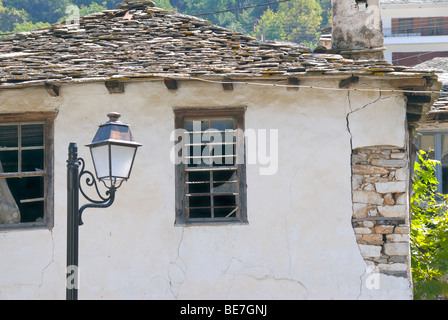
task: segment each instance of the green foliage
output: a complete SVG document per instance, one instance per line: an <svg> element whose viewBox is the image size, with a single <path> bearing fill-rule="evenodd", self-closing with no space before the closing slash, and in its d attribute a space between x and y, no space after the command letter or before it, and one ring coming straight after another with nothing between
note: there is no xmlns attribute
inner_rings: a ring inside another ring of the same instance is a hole
<svg viewBox="0 0 448 320"><path fill-rule="evenodd" d="M255 36L258 38L262 38L262 34L264 33L265 39L269 39L271 40L278 39L282 38L283 29L281 21L279 16L275 12L268 8L260 18L260 22L255 26Z"/></svg>
<svg viewBox="0 0 448 320"><path fill-rule="evenodd" d="M317 40L318 32L320 28L322 10L319 4L316 0L290 0L292 1L282 3L279 5L278 12L283 28L282 39L299 43L306 41L308 42Z"/></svg>
<svg viewBox="0 0 448 320"><path fill-rule="evenodd" d="M182 13L193 15L221 11L227 11L200 16L216 24L243 33L261 38L264 29L265 40L285 40L304 44L313 47L317 44L320 28L329 23L331 6L331 0L292 0L288 2L276 3L266 6L261 4L271 1L261 0L153 0L157 6L170 10L177 10ZM39 22L48 23L53 23L67 20L71 18L73 13L69 9L71 5L76 5L80 10L80 16L106 9L116 9L116 4L124 0L0 0L0 30L4 32L12 32L17 24L19 30L37 27Z"/></svg>
<svg viewBox="0 0 448 320"><path fill-rule="evenodd" d="M414 295L416 299L433 299L437 296L444 296L448 298L448 286L447 279L441 279L448 274L448 220L447 205L448 195L444 195L437 192L437 180L435 177L435 161L428 159L426 152L420 151L419 158L419 162L415 162L414 175L413 194L411 198L411 209L412 213L411 228L411 260L414 285Z"/></svg>
<svg viewBox="0 0 448 320"><path fill-rule="evenodd" d="M0 1L0 28L1 32L11 32L15 23L20 23L25 22L28 18L28 14L23 10L19 10L15 8L12 8L4 7L1 0Z"/></svg>
<svg viewBox="0 0 448 320"><path fill-rule="evenodd" d="M41 21L42 22L54 23L60 19L65 13L66 8L71 4L70 0L53 0L49 1L35 0L3 0L3 2L6 7L15 8L21 10L25 10L29 14L30 20L34 23Z"/></svg>
<svg viewBox="0 0 448 320"><path fill-rule="evenodd" d="M331 26L332 10L331 0L318 0L319 3L322 9L322 17L321 28L325 28L326 27Z"/></svg>
<svg viewBox="0 0 448 320"><path fill-rule="evenodd" d="M157 7L162 8L168 10L173 10L174 8L171 4L169 0L153 0L156 4Z"/></svg>
<svg viewBox="0 0 448 320"><path fill-rule="evenodd" d="M35 30L45 28L47 28L51 26L49 23L45 23L41 22L33 23L29 21L25 21L27 22L19 23L15 23L14 26L13 33L17 33Z"/></svg>

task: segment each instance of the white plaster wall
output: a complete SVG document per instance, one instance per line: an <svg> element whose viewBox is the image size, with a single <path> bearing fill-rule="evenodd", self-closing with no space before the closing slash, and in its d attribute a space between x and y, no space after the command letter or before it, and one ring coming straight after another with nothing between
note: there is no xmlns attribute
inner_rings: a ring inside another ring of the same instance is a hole
<svg viewBox="0 0 448 320"><path fill-rule="evenodd" d="M122 121L130 123L135 139L144 145L138 152L131 179L118 190L115 203L109 209L89 209L84 214L84 225L80 227L80 299L307 299L410 298L409 282L402 278L386 277L378 291L365 288L366 265L360 253L351 224L351 146L395 144L402 146L404 142L404 109L400 98L340 91L325 91L314 89L287 90L283 88L234 85L234 91L224 91L219 84L181 82L177 91L168 91L162 82L126 83L125 94L110 95L103 84L66 85L61 88L60 97L49 97L44 89L0 91L0 112L19 112L35 110L60 110L55 124L55 225L52 230L21 230L0 232L0 299L65 299L66 201L66 163L68 143L77 141L80 155L91 163L86 144L91 141L99 124L106 121L106 114L112 110L122 113ZM174 125L173 107L241 106L246 105L246 129L279 129L279 167L275 175L259 175L259 165L247 165L248 225L174 227L174 167L169 158L172 143L169 138ZM336 81L324 85L338 86Z"/></svg>

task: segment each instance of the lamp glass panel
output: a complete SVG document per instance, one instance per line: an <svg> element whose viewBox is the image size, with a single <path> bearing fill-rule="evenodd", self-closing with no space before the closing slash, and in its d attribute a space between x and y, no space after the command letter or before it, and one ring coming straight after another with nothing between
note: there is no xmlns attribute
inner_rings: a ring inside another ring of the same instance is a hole
<svg viewBox="0 0 448 320"><path fill-rule="evenodd" d="M125 179L129 178L130 173L136 149L137 148L133 146L111 145L112 170L112 176L118 178L125 178Z"/></svg>
<svg viewBox="0 0 448 320"><path fill-rule="evenodd" d="M110 173L109 166L109 145L100 145L102 146L97 146L91 147L91 153L98 179L108 178Z"/></svg>

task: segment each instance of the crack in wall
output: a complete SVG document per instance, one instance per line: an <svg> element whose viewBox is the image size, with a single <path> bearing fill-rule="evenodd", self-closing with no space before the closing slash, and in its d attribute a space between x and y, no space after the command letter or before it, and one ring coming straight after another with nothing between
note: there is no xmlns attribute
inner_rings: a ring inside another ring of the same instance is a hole
<svg viewBox="0 0 448 320"><path fill-rule="evenodd" d="M38 286L38 295L40 299L40 291L44 283L44 274L49 267L54 261L54 246L55 248L54 241L53 231L54 230L50 229L51 244L52 248L52 252L50 261L43 269L41 273L41 280L39 285Z"/></svg>
<svg viewBox="0 0 448 320"><path fill-rule="evenodd" d="M40 279L39 283L33 283L17 282L0 284L0 286L5 287L32 287L36 289L37 293L38 299L41 299L41 293L40 291L44 285L44 275L48 268L54 263L55 249L55 245L54 241L53 230L49 229L51 240L51 254L50 261L47 263L45 265L42 269L40 273ZM8 295L3 292L5 291L0 290L0 300L4 299L8 299Z"/></svg>
<svg viewBox="0 0 448 320"><path fill-rule="evenodd" d="M354 166L360 163L355 163L354 158L355 153L353 141L353 133L351 130L350 116L359 111L363 110L372 105L376 104L378 101L392 98L397 96L391 96L383 97L381 91L379 91L379 96L374 100L354 110L353 109L350 93L352 92L348 89L347 94L348 108L349 110L346 114L346 129L350 137L350 144L351 154L350 158L351 176L351 189L352 217L351 221L357 244L361 254L366 264L366 267L359 278L360 283L358 299L362 296L364 285L367 280L366 276L369 268L374 267L378 275L381 273L392 275L401 276L402 273L400 264L404 258L401 256L392 257L391 259L385 254L386 248L385 250L386 242L388 246L401 245L403 243L394 243L394 241L400 242L403 239L395 240L388 237L394 237L398 238L402 236L401 234L397 235L396 236L395 231L381 231L384 232L393 232L393 235L385 234L377 234L376 226L381 227L384 222L380 222L380 220L375 220L376 217L372 219L369 212L365 219L354 219L360 204L358 203L355 209L355 189L360 189L358 187L359 181L356 181L357 187L355 188L355 176L359 180L360 173L355 170ZM373 150L382 156L389 153L389 157L393 152L403 152L403 157L405 157L406 151L401 151L396 147L394 151L390 148L388 149L383 146L371 146L364 148L357 148L358 151L361 149L369 149ZM398 170L396 167L392 168L387 165L385 170L389 178L392 174L392 179L390 178L385 183L389 183L394 184ZM389 210L393 210L395 203L392 197L392 193L389 192L388 204L383 204L386 200L380 199L383 201L375 206L381 205L381 208L388 208ZM377 185L371 182L369 188L370 192L379 192L377 189ZM364 242L364 234L359 232L366 232L367 234L372 240ZM399 218L395 217L394 223L395 223L401 227L402 225ZM395 264L400 271L401 272L389 271L386 270L396 270L391 266ZM372 253L373 247L376 251L378 247L381 248L381 252ZM383 161L391 163L395 160L390 158ZM369 169L381 171L381 170L374 166ZM385 197L385 194L377 194L379 198ZM356 194L356 202L360 201L358 198L360 194ZM366 201L366 208L372 206ZM375 173L372 177L368 175L369 179L374 179ZM353 222L359 220L361 225ZM362 248L361 247L361 243L365 243ZM370 256L377 256L377 258L373 258ZM379 218L382 219L382 212ZM363 182L365 182L364 178L361 178ZM383 266L382 269L377 266ZM369 226L371 228L363 228ZM389 217L384 218L389 220ZM372 166L370 164L366 166ZM356 154L358 157L358 152ZM400 153L395 153L396 155ZM404 192L404 190L399 191Z"/></svg>
<svg viewBox="0 0 448 320"><path fill-rule="evenodd" d="M167 275L169 282L169 289L171 293L177 301L180 289L185 279L185 263L180 256L180 249L182 245L184 238L184 234L185 228L182 229L181 237L177 249L177 255L174 260L170 264L167 271Z"/></svg>
<svg viewBox="0 0 448 320"><path fill-rule="evenodd" d="M232 277L231 283L229 287L225 296L225 299L228 299L234 287L235 282L237 277L245 277L253 279L257 281L267 281L272 280L276 282L282 282L291 283L298 286L305 291L305 299L309 294L308 289L302 282L298 280L293 278L290 273L289 277L280 277L276 276L274 271L266 265L255 265L247 266L243 261L243 260L236 257L232 257L230 262L228 266L223 270L222 275L227 275ZM239 270L231 271L232 266L235 267L234 262L236 262ZM274 296L268 291L265 293L269 293L272 299L278 299L278 297ZM266 272L262 272L262 274L258 275L256 273L260 273L260 269Z"/></svg>

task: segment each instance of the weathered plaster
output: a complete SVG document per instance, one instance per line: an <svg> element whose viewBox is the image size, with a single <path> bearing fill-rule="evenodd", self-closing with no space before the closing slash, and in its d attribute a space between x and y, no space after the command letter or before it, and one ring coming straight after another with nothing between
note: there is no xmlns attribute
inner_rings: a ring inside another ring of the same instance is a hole
<svg viewBox="0 0 448 320"><path fill-rule="evenodd" d="M311 89L287 90L283 88L234 84L234 91L223 91L221 84L179 82L178 90L168 91L163 82L125 83L125 93L110 95L103 83L61 86L60 97L50 97L44 89L27 89L27 103L21 103L23 91L1 91L0 96L0 112L32 111L36 108L59 110L55 125L55 225L53 230L24 230L1 233L0 252L0 272L9 276L0 278L0 290L3 299L22 298L64 298L66 215L66 160L68 143L78 142L80 156L90 162L88 151L83 146L91 141L97 125L105 121L105 115L112 110L122 113L122 121L130 123L135 139L143 144L138 153L131 179L119 189L115 204L109 209L86 211L80 231L80 260L81 284L79 295L81 299L352 299L367 297L408 297L402 286L392 286L388 277L378 292L363 289L366 267L351 226L352 210L351 154L354 146L373 145L380 141L392 144L402 142L404 126L389 129L403 119L405 112L397 96ZM173 107L243 106L247 106L245 129L278 129L279 143L279 168L274 176L259 175L260 165L247 165L248 225L174 227L174 165L168 160L173 143L169 138L174 125ZM319 82L323 86L334 86L338 81ZM380 126L382 130L364 131L369 126ZM394 118L381 127L383 119L388 115Z"/></svg>
<svg viewBox="0 0 448 320"><path fill-rule="evenodd" d="M332 49L352 50L355 49L361 50L377 48L383 47L383 39L381 18L379 6L379 0L367 0L367 5L366 10L359 9L355 0L333 0L332 37Z"/></svg>

